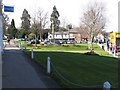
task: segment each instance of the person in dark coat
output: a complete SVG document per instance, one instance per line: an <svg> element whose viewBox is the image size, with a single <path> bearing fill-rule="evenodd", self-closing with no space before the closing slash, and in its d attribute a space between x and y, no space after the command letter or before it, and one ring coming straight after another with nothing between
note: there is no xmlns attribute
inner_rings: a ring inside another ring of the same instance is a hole
<svg viewBox="0 0 120 90"><path fill-rule="evenodd" d="M7 41L9 44L10 46L10 38L8 37Z"/></svg>
<svg viewBox="0 0 120 90"><path fill-rule="evenodd" d="M109 44L109 40L107 40L107 49L108 51L110 47Z"/></svg>

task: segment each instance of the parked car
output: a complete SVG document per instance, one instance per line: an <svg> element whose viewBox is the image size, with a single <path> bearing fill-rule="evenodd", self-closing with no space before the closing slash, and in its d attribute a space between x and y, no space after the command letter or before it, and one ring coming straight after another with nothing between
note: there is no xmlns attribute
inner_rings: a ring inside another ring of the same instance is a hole
<svg viewBox="0 0 120 90"><path fill-rule="evenodd" d="M44 44L50 44L50 41L44 41Z"/></svg>
<svg viewBox="0 0 120 90"><path fill-rule="evenodd" d="M8 39L3 37L3 40L7 40Z"/></svg>
<svg viewBox="0 0 120 90"><path fill-rule="evenodd" d="M21 38L21 41L29 41L29 38Z"/></svg>
<svg viewBox="0 0 120 90"><path fill-rule="evenodd" d="M38 40L32 39L32 40L27 43L29 44L40 44L40 41Z"/></svg>
<svg viewBox="0 0 120 90"><path fill-rule="evenodd" d="M77 42L74 40L67 40L67 44L75 44Z"/></svg>

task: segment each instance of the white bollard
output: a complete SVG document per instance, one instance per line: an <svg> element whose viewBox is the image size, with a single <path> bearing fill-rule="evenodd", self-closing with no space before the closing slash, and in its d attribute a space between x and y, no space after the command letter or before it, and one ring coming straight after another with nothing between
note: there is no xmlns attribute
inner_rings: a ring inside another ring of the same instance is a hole
<svg viewBox="0 0 120 90"><path fill-rule="evenodd" d="M116 50L114 50L114 56L116 56Z"/></svg>
<svg viewBox="0 0 120 90"><path fill-rule="evenodd" d="M19 43L19 47L21 50L21 43Z"/></svg>
<svg viewBox="0 0 120 90"><path fill-rule="evenodd" d="M103 90L110 90L111 86L111 84L107 81L105 82L104 82L103 86Z"/></svg>
<svg viewBox="0 0 120 90"><path fill-rule="evenodd" d="M32 48L31 53L31 58L34 59L34 52Z"/></svg>
<svg viewBox="0 0 120 90"><path fill-rule="evenodd" d="M47 60L47 73L50 74L50 57L48 57Z"/></svg>
<svg viewBox="0 0 120 90"><path fill-rule="evenodd" d="M5 43L5 48L6 46L6 41Z"/></svg>

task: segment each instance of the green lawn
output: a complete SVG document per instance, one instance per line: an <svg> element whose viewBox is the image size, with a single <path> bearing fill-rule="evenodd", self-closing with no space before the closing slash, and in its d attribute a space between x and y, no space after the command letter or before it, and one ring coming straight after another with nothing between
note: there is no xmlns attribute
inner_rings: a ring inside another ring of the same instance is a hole
<svg viewBox="0 0 120 90"><path fill-rule="evenodd" d="M97 87L102 87L102 86L105 81L109 81L112 85L112 87L117 87L118 83L118 59L115 58L110 55L102 50L103 49L99 48L100 47L94 44L94 48L95 52L99 54L101 56L96 56L84 55L83 53L87 51L87 49L86 51L87 45L85 44L80 44L80 45L68 47L58 46L60 47L53 47L51 46L47 47L41 46L37 48L39 49L35 49L35 61L40 64L40 65L46 69L46 61L48 56L51 57L51 61L54 66L56 70L53 69L53 66L51 66L52 68L52 73L51 75L62 87L67 88L73 88L77 87L86 86L88 87L100 85ZM27 47L27 49L30 49L32 47ZM81 87L83 88L85 87ZM29 54L30 56L30 53ZM78 85L75 85L76 84Z"/></svg>
<svg viewBox="0 0 120 90"><path fill-rule="evenodd" d="M74 46L38 46L37 48L33 47L34 49L34 51L56 51L69 52L73 52L84 53L90 51L86 48L88 48L88 44L78 44ZM105 51L101 49L97 44L93 44L93 48L96 53L103 56L114 57L106 52L103 52ZM27 46L27 50L31 50L32 48L32 46Z"/></svg>
<svg viewBox="0 0 120 90"><path fill-rule="evenodd" d="M71 51L75 51L88 50L87 47L88 49L88 45L86 44L78 44L74 46L38 46L36 50L63 50L68 51L66 50ZM95 50L103 50L100 48L99 47L97 44L93 44L94 51ZM31 49L31 46L26 47L29 49Z"/></svg>

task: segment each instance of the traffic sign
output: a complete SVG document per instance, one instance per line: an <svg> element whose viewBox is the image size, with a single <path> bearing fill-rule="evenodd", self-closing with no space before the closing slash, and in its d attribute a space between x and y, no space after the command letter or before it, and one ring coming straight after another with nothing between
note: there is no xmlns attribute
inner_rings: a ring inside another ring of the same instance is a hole
<svg viewBox="0 0 120 90"><path fill-rule="evenodd" d="M14 7L12 6L4 6L4 12L14 12Z"/></svg>

